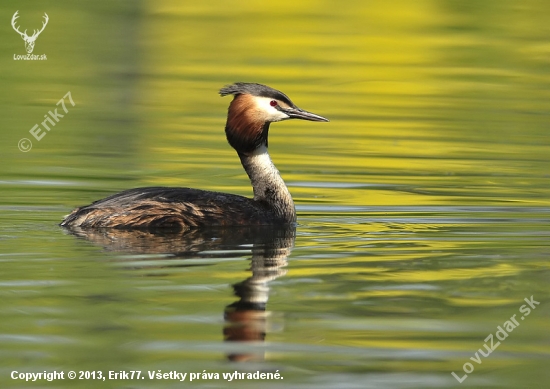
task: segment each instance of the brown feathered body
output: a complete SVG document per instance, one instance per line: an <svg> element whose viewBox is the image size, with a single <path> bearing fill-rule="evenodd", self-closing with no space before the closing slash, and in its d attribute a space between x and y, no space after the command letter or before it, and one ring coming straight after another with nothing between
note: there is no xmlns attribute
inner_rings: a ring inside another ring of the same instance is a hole
<svg viewBox="0 0 550 389"><path fill-rule="evenodd" d="M109 227L125 229L130 228L143 228L147 229L166 228L181 230L191 228L215 226L286 224L286 220L277 217L266 203L241 196L223 193L187 188L147 187L127 190L75 210L65 218L62 224L68 226L74 225L83 228L94 228Z"/></svg>

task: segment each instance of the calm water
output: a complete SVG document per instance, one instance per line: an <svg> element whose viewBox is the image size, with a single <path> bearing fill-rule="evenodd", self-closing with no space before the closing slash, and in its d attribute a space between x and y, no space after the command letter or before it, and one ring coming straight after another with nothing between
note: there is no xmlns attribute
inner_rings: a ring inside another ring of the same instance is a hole
<svg viewBox="0 0 550 389"><path fill-rule="evenodd" d="M349 388L537 388L548 387L550 294L550 46L549 3L537 1L450 1L311 3L202 2L188 3L166 0L125 2L5 1L1 4L0 175L0 387L112 387L117 388L188 387ZM248 179L223 134L228 99L217 96L219 88L234 81L262 82L284 91L301 107L332 119L330 123L287 122L271 125L270 152L298 204L299 224L296 229L204 231L178 235L66 231L56 225L73 208L126 188L157 185L186 186L251 195ZM33 55L48 55L45 61L13 60L26 52L23 41L8 23L17 9L21 30L39 28L44 11L50 21L37 40ZM70 371L142 371L143 380L74 381L65 377ZM148 371L219 374L221 379L149 380ZM32 382L10 379L12 372L36 372L64 371L65 380ZM284 379L225 381L223 372L279 373ZM41 124L50 109L64 115L48 132ZM17 149L22 137L33 143L29 152ZM43 135L39 142L28 132L37 123ZM68 112L56 105L63 98Z"/></svg>

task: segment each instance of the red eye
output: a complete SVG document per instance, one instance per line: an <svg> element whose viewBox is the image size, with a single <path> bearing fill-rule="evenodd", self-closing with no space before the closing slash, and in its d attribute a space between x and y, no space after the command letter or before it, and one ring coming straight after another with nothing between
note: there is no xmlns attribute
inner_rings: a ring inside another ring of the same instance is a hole
<svg viewBox="0 0 550 389"><path fill-rule="evenodd" d="M270 106L274 107L278 105L277 101L273 100L270 101Z"/></svg>

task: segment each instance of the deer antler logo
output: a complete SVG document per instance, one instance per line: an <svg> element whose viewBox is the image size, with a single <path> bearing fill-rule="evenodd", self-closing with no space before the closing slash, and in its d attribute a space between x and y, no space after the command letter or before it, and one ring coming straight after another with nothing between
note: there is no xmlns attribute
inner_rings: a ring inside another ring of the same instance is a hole
<svg viewBox="0 0 550 389"><path fill-rule="evenodd" d="M33 35L29 37L26 33L27 31L26 29L23 33L19 31L19 29L16 25L16 19L19 18L18 11L16 11L12 18L11 24L14 30L21 35L22 38L25 42L25 47L28 54L32 53L34 49L35 42L37 38L44 29L49 21L49 17L46 13L43 17L45 20L40 30L34 30Z"/></svg>

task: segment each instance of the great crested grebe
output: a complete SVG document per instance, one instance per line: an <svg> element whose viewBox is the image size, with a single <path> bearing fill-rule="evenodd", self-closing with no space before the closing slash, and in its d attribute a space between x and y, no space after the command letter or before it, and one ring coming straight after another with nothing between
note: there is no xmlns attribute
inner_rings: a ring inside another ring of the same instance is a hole
<svg viewBox="0 0 550 389"><path fill-rule="evenodd" d="M60 225L65 227L96 228L146 229L166 228L182 230L199 227L249 225L280 225L296 223L296 212L291 195L268 153L268 132L270 123L290 119L298 119L327 122L327 118L299 109L284 93L262 84L239 82L222 88L219 92L221 96L234 95L233 99L229 106L225 131L228 142L237 152L242 164L250 179L254 194L252 199L237 195L186 188L150 187L126 190L72 211Z"/></svg>

